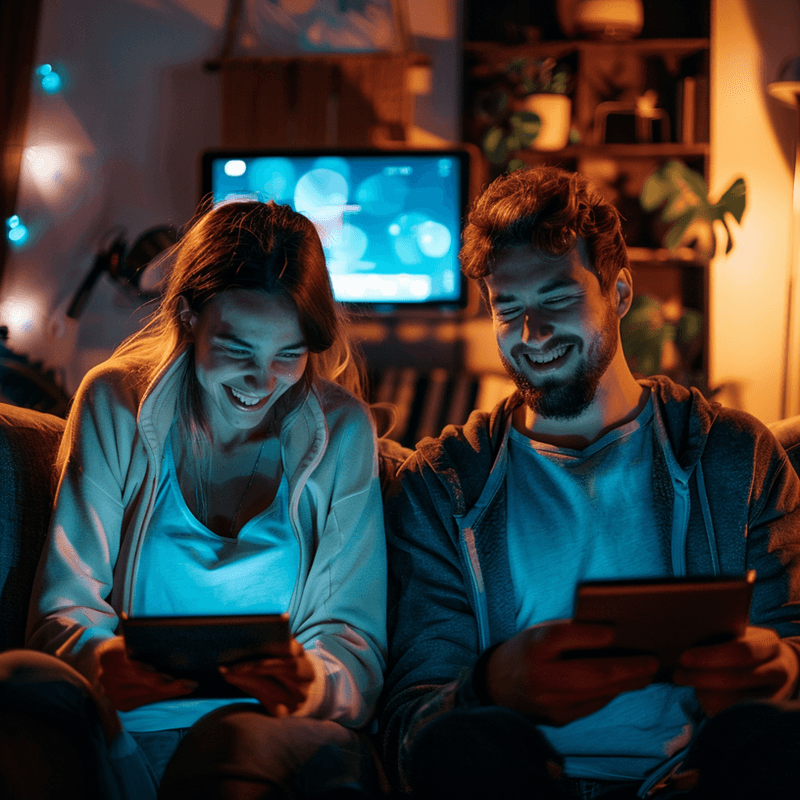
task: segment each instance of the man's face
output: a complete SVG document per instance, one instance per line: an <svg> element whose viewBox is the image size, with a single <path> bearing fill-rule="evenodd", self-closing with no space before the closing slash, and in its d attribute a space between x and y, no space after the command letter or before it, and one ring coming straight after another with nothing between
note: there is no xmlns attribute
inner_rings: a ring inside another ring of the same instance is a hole
<svg viewBox="0 0 800 800"><path fill-rule="evenodd" d="M613 286L610 296L602 293L597 274L590 268L583 241L579 240L578 245L564 256L556 257L525 247L509 250L498 258L492 273L485 279L493 320L493 325L503 364L523 395L527 405L538 416L562 419L576 418L587 409L595 399L599 383L612 361L619 345L619 314L617 294ZM627 270L622 270L619 277L627 280Z"/></svg>

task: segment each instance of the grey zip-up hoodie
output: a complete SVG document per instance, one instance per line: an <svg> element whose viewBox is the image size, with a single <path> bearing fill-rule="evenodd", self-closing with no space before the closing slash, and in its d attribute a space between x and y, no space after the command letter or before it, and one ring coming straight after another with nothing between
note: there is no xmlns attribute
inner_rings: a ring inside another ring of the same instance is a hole
<svg viewBox="0 0 800 800"><path fill-rule="evenodd" d="M132 613L141 548L154 507L164 446L177 413L177 400L188 363L185 351L168 364L149 386L141 386L135 358L115 357L92 370L81 384L66 426L59 457L62 472L48 538L43 549L32 594L26 646L57 655L94 683L97 679L97 648L117 631L119 613ZM385 654L385 547L374 430L367 408L341 387L320 379L281 423L281 459L289 485L289 519L301 550L299 570L288 611L293 636L303 645L316 670L308 699L294 715L336 720L352 728L369 725L381 689ZM269 575L264 575L264 591L268 591Z"/></svg>
<svg viewBox="0 0 800 800"><path fill-rule="evenodd" d="M396 784L407 790L416 734L432 719L452 709L482 704L473 684L474 664L483 650L516 634L515 606L506 539L506 493L507 441L512 411L523 401L516 392L489 413L475 411L463 427L449 426L438 439L424 439L400 471L385 501L390 567L389 602L390 657L381 720L386 768ZM654 404L654 438L653 486L659 517L659 542L665 565L676 576L744 575L750 569L757 570L750 623L774 629L800 652L800 481L770 431L752 416L707 401L697 390L686 390L661 375L641 382L651 388Z"/></svg>

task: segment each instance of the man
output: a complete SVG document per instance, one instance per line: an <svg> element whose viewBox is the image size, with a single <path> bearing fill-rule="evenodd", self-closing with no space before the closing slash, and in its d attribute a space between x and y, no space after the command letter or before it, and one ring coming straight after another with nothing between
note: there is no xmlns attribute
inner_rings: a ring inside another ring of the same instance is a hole
<svg viewBox="0 0 800 800"><path fill-rule="evenodd" d="M535 798L667 796L688 791L699 797L800 797L800 739L795 715L765 702L736 705L750 699L782 701L797 696L800 664L800 482L769 431L749 415L721 407L663 377L635 381L620 345L619 323L632 304L632 280L617 211L581 176L545 167L503 176L488 187L471 212L461 253L463 272L477 281L491 312L500 356L519 390L490 413L474 412L463 428L448 427L439 439L425 439L402 469L386 505L390 550L390 665L382 723L387 768L401 789L421 798ZM743 575L753 568L757 574L747 633L733 641L688 649L669 683L653 681L659 663L655 657L580 654L613 645L613 628L570 621L578 581Z"/></svg>

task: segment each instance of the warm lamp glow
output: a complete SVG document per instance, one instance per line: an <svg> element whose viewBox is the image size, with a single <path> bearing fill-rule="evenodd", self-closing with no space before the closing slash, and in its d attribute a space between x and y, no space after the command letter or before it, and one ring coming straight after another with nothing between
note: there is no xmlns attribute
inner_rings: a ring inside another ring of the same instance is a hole
<svg viewBox="0 0 800 800"><path fill-rule="evenodd" d="M95 145L61 94L45 99L38 104L22 159L20 171L20 190L25 197L29 191L53 209L64 209L80 202L82 191L92 177L89 170L88 157L95 155Z"/></svg>
<svg viewBox="0 0 800 800"><path fill-rule="evenodd" d="M81 176L81 169L79 160L70 147L60 143L34 145L24 148L21 175L33 183L43 199L52 203L58 201L64 193L70 191Z"/></svg>
<svg viewBox="0 0 800 800"><path fill-rule="evenodd" d="M44 319L43 304L41 298L27 292L20 292L9 295L0 304L0 322L8 327L10 338L16 341L23 338L25 334L30 334L36 329L37 323Z"/></svg>

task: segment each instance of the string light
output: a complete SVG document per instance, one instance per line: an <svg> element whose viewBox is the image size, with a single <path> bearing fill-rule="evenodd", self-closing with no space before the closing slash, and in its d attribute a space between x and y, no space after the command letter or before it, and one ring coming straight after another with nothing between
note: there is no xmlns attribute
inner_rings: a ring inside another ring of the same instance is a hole
<svg viewBox="0 0 800 800"><path fill-rule="evenodd" d="M49 94L55 94L61 91L64 85L64 81L61 75L48 62L39 66L35 71L42 89Z"/></svg>
<svg viewBox="0 0 800 800"><path fill-rule="evenodd" d="M6 236L9 243L16 247L20 247L27 241L29 233L27 227L23 224L18 215L13 215L6 220Z"/></svg>

